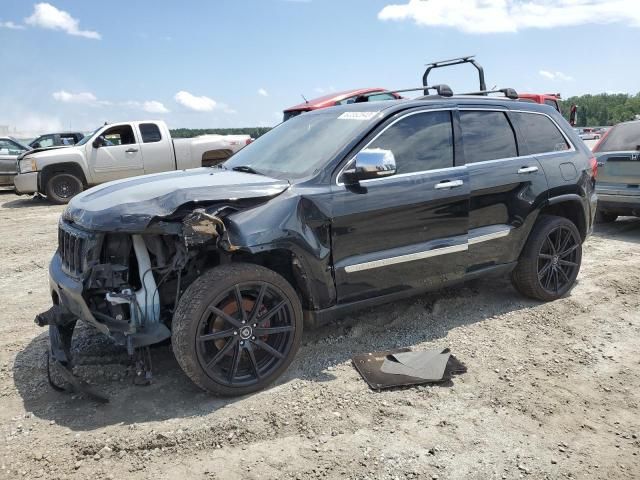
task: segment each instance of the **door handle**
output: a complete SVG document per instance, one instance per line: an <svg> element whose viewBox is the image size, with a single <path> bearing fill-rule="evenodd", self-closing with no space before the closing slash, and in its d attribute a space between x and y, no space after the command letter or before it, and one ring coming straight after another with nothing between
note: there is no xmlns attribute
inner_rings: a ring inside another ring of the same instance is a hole
<svg viewBox="0 0 640 480"><path fill-rule="evenodd" d="M518 170L518 174L523 174L534 173L538 171L538 167L536 166L532 166L530 167L523 167Z"/></svg>
<svg viewBox="0 0 640 480"><path fill-rule="evenodd" d="M126 150L125 153L134 153L138 152L138 149L136 148L130 148Z"/></svg>
<svg viewBox="0 0 640 480"><path fill-rule="evenodd" d="M435 189L447 189L459 187L463 185L465 183L461 180L445 180L435 185Z"/></svg>

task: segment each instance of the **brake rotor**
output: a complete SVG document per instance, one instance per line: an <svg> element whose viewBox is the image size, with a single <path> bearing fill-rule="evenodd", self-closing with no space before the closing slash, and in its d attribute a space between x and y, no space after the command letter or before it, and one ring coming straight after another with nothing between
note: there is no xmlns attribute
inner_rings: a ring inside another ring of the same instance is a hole
<svg viewBox="0 0 640 480"><path fill-rule="evenodd" d="M231 299L226 302L226 304L220 309L225 313L235 318L235 316L238 312L237 304L235 299ZM212 324L210 333L216 333L228 329L229 327L225 328L225 322L222 317L216 316ZM243 297L242 302L243 310L248 314L253 311L255 304L255 300ZM226 339L218 339L213 342L218 350L222 349L226 343ZM258 316L266 311L266 307L263 304ZM267 335L259 337L263 342L267 337ZM232 355L233 351L229 351L226 356ZM263 326L268 328L270 322Z"/></svg>

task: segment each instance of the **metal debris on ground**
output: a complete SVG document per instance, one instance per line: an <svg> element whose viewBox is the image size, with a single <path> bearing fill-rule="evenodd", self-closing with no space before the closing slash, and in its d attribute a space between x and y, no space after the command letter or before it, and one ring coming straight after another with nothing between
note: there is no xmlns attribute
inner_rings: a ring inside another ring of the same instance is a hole
<svg viewBox="0 0 640 480"><path fill-rule="evenodd" d="M368 353L354 356L352 360L355 367L370 387L375 390L379 390L393 387L418 385L428 383L440 383L449 381L453 376L467 372L467 367L451 354L449 349L442 349L422 351L412 351L407 348L393 350Z"/></svg>

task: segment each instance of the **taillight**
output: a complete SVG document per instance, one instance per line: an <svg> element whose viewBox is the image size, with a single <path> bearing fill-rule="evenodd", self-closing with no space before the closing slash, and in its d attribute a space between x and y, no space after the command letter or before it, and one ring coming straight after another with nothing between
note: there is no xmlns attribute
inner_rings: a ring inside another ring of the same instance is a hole
<svg viewBox="0 0 640 480"><path fill-rule="evenodd" d="M598 171L598 163L596 157L592 157L591 159L590 157L590 165L593 179L596 179Z"/></svg>
<svg viewBox="0 0 640 480"><path fill-rule="evenodd" d="M246 138L245 145L248 145L254 141L254 139L252 138L248 138L247 140Z"/></svg>

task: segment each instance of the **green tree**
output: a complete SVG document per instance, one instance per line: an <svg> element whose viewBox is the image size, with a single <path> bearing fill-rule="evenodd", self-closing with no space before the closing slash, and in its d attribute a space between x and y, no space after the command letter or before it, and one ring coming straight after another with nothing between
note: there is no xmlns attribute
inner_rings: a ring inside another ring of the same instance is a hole
<svg viewBox="0 0 640 480"><path fill-rule="evenodd" d="M259 137L271 129L268 127L251 127L249 128L223 128L201 129L191 129L185 128L171 129L170 131L173 138L191 138L202 135L210 134L231 135L249 135L254 139Z"/></svg>
<svg viewBox="0 0 640 480"><path fill-rule="evenodd" d="M611 94L603 93L594 95L589 94L580 96L576 96L565 99L562 103L562 111L567 120L569 116L571 105L578 105L577 127L594 126L604 126L613 125L625 121L634 120L640 113L640 93L635 95L623 94Z"/></svg>

